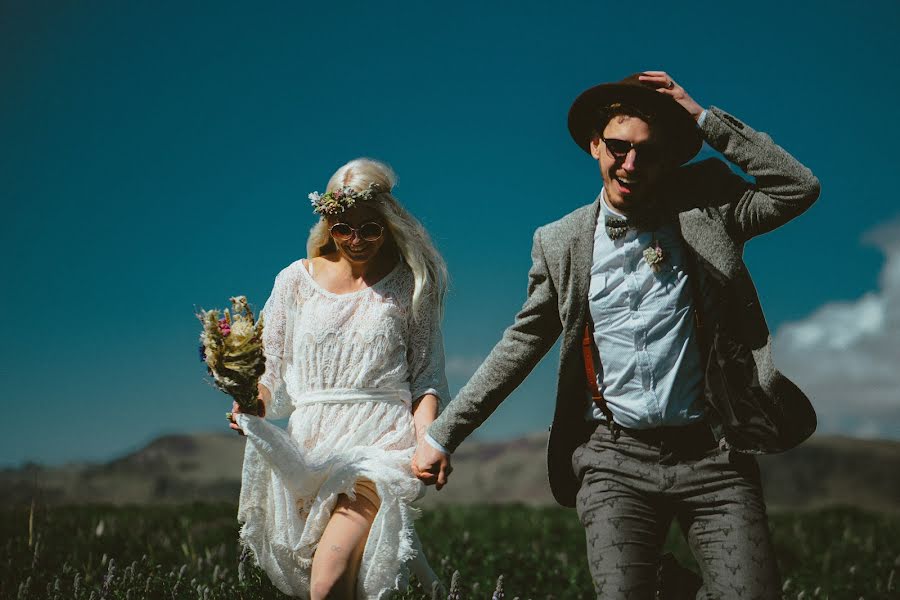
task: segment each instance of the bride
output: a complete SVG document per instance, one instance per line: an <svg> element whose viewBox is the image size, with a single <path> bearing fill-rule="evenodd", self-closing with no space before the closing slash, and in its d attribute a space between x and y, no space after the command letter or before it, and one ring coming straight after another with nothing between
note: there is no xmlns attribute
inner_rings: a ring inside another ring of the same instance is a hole
<svg viewBox="0 0 900 600"><path fill-rule="evenodd" d="M410 460L428 425L436 418L440 403L449 400L440 323L447 280L447 268L422 225L400 205L391 193L396 177L387 165L370 159L357 159L342 166L331 178L323 195L309 194L319 219L307 241L308 259L296 261L280 272L263 310L266 369L260 383L259 416L243 413L235 403L232 427L247 436L238 516L241 542L249 547L275 586L286 594L312 598L381 598L407 585L410 568L428 591L436 578L424 557L413 523L418 511L409 505L424 493L423 484L411 473ZM262 419L290 417L286 431Z"/></svg>

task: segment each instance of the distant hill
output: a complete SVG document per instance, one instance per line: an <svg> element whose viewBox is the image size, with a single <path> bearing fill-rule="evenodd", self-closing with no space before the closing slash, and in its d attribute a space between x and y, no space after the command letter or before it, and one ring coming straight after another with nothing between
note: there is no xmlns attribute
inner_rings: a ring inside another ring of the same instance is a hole
<svg viewBox="0 0 900 600"><path fill-rule="evenodd" d="M0 470L0 486L3 505L30 502L33 496L48 504L79 503L178 503L196 501L238 501L244 438L226 433L161 436L140 450L105 464L72 464L59 467L45 467L31 464L20 468ZM760 458L767 501L771 509L803 509L840 504L881 511L900 511L900 442L817 436L791 452ZM454 470L450 484L438 493L430 489L422 505L483 502L494 503L520 502L537 505L553 503L546 477L546 434L537 434L504 442L464 444L453 457Z"/></svg>

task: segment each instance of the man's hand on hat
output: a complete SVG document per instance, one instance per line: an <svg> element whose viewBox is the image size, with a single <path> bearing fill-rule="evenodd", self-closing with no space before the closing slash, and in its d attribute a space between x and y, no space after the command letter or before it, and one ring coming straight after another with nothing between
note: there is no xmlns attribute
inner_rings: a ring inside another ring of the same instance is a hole
<svg viewBox="0 0 900 600"><path fill-rule="evenodd" d="M704 109L688 95L684 88L679 85L666 73L662 71L646 71L639 76L639 80L650 84L656 86L658 92L668 95L688 111L695 120L698 120Z"/></svg>

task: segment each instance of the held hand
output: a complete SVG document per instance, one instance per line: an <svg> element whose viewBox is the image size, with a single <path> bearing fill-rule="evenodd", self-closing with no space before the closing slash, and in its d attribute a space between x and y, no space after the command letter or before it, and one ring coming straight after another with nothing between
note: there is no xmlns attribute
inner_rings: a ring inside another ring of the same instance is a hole
<svg viewBox="0 0 900 600"><path fill-rule="evenodd" d="M255 413L243 411L238 403L235 400L233 403L232 412L227 414L227 417L230 423L230 427L241 435L245 435L243 431L236 423L233 415L239 413L251 414ZM263 400L261 393L257 400L257 409L256 416L264 417L266 412L265 407L265 403Z"/></svg>
<svg viewBox="0 0 900 600"><path fill-rule="evenodd" d="M434 448L426 442L418 444L418 445L411 464L413 474L427 485L435 484L436 489L439 490L446 484L449 476L452 471L452 467L450 463L450 456Z"/></svg>
<svg viewBox="0 0 900 600"><path fill-rule="evenodd" d="M657 87L657 91L670 96L690 113L694 120L698 120L704 109L688 95L684 88L679 85L664 71L645 71L638 79L644 82L649 83Z"/></svg>

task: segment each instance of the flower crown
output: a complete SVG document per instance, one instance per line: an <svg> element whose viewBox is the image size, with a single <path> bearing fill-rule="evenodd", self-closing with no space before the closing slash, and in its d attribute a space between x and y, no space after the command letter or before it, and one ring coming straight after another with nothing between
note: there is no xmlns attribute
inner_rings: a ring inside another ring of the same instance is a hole
<svg viewBox="0 0 900 600"><path fill-rule="evenodd" d="M383 191L376 183L372 182L365 190L357 191L348 185L324 194L320 194L316 191L308 195L312 205L314 213L321 215L332 215L341 213L348 209L353 207L357 202L370 200Z"/></svg>

